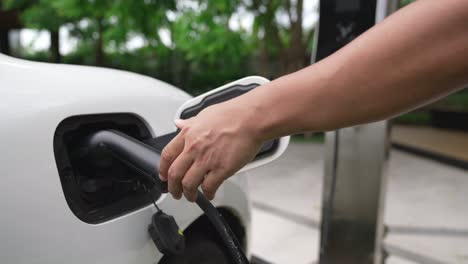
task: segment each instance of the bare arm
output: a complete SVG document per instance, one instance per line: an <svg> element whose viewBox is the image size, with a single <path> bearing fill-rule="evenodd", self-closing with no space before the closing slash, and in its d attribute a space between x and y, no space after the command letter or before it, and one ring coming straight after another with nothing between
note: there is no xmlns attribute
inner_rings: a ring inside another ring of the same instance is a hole
<svg viewBox="0 0 468 264"><path fill-rule="evenodd" d="M254 105L258 112L251 118L258 119L254 123L259 127L258 120L265 120L260 125L261 137L269 138L304 131L325 131L388 118L412 109L461 88L468 83L468 1L456 1L420 0L394 14L362 35L350 44L324 60L302 70L278 79L253 93L237 100L243 104Z"/></svg>
<svg viewBox="0 0 468 264"><path fill-rule="evenodd" d="M161 178L169 181L169 189L176 199L183 193L190 200L194 201L196 188L201 185L208 198L212 198L220 184L253 158L261 143L268 139L305 131L325 131L384 119L412 109L461 88L468 83L468 0L419 0L391 16L331 56L309 67L278 79L236 99L205 109L197 117L176 123L182 131L164 150L160 168Z"/></svg>

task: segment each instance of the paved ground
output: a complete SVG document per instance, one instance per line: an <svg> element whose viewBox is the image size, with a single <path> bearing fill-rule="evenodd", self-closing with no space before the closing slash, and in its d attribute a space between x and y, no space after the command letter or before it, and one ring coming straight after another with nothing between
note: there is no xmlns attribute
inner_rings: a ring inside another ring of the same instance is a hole
<svg viewBox="0 0 468 264"><path fill-rule="evenodd" d="M468 263L468 172L398 151L392 151L389 167L389 181L386 205L385 223L389 226L390 230L385 242L390 255L386 262L388 264L426 263L430 264L451 263ZM254 204L253 225L253 253L274 264L308 264L315 263L318 258L319 226L323 167L322 152L323 148L320 144L292 143L286 153L276 162L268 166L256 169L250 173L250 187Z"/></svg>

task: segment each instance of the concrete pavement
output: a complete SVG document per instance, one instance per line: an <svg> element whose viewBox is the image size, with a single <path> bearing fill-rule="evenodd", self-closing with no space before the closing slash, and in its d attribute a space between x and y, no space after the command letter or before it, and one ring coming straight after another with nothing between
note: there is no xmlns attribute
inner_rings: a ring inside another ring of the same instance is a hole
<svg viewBox="0 0 468 264"><path fill-rule="evenodd" d="M385 241L385 246L390 255L385 262L389 264L432 263L468 263L468 175L466 171L398 151L392 151L389 167L389 180L386 204L385 222L389 229L389 233ZM319 229L323 167L322 151L324 147L320 144L302 143L291 143L286 153L277 162L250 172L250 188L254 206L253 221L253 253L270 262L277 264L301 263L308 264L314 263L318 260Z"/></svg>
<svg viewBox="0 0 468 264"><path fill-rule="evenodd" d="M393 143L395 143L409 147L425 150L425 151L444 156L464 162L468 162L468 133L461 131L443 129L431 127L419 126L404 126L398 125L392 127L391 139Z"/></svg>

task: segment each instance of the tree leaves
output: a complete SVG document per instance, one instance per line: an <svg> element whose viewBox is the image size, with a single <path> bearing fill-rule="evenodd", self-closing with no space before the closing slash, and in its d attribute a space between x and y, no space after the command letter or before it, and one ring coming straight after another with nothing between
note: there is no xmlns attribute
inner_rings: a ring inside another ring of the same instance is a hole
<svg viewBox="0 0 468 264"><path fill-rule="evenodd" d="M23 10L21 18L27 27L57 31L64 24L77 43L76 50L64 58L65 62L79 64L94 64L135 71L159 78L196 93L215 87L234 79L250 74L261 74L267 77L274 77L284 72L281 63L286 65L288 70L303 64L290 64L291 60L303 60L307 54L305 47L310 33L294 30L292 25L299 20L302 11L294 9L301 0L189 0L182 1L166 0L4 0L10 8L19 8ZM254 17L252 28L233 27L229 25L234 19L241 20L245 12ZM137 37L141 41L140 46L133 47L129 50L129 43ZM292 41L298 41L300 45L291 45ZM288 22L284 22L284 18L289 18Z"/></svg>

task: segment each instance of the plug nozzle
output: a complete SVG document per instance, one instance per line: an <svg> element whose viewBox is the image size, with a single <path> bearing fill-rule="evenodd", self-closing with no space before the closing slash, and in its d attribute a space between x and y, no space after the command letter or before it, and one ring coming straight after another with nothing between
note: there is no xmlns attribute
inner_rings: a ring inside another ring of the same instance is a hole
<svg viewBox="0 0 468 264"><path fill-rule="evenodd" d="M157 187L162 193L167 193L167 183L160 181L158 174L158 169L160 156L156 150L140 141L116 130L102 130L89 135L85 140L84 144L90 153L109 153L114 157L140 173L137 173L145 182Z"/></svg>

